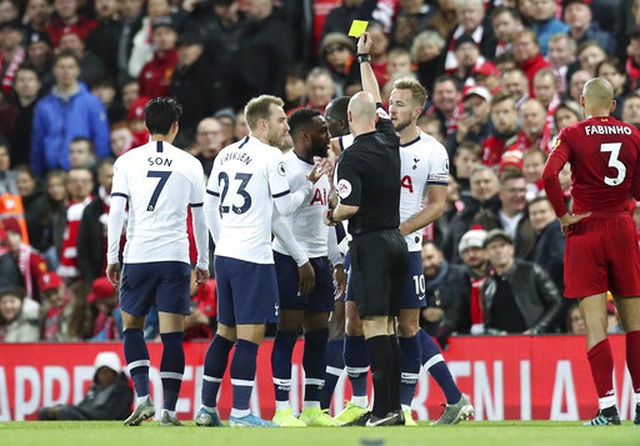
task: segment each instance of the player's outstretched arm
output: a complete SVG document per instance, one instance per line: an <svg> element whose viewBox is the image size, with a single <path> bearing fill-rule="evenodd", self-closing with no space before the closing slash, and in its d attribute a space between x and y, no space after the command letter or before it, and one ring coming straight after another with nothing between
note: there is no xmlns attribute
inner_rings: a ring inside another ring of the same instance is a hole
<svg viewBox="0 0 640 446"><path fill-rule="evenodd" d="M371 35L367 31L358 38L357 46L358 60L360 63L360 68L363 90L372 95L375 102L378 103L382 102L379 86L370 63L370 52L373 42Z"/></svg>

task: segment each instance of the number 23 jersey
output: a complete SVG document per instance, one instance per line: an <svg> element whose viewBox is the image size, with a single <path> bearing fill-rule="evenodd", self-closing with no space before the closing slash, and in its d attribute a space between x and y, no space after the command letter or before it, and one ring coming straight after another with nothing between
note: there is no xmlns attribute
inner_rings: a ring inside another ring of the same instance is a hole
<svg viewBox="0 0 640 446"><path fill-rule="evenodd" d="M279 149L263 143L254 137L245 137L240 141L224 148L216 157L207 186L207 192L219 198L220 231L215 251L216 255L262 264L274 263L271 243L273 201L290 193L283 156Z"/></svg>

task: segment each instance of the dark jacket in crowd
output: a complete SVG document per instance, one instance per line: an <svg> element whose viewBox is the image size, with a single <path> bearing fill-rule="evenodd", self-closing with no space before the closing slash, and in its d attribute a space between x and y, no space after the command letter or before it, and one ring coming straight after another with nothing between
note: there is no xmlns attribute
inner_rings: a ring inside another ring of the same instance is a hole
<svg viewBox="0 0 640 446"><path fill-rule="evenodd" d="M513 268L503 276L498 276L495 272L489 275L483 285L481 291L484 304L485 328L490 333L495 327L493 317L494 304L498 289L498 281L506 280L511 289L514 299L526 326L524 330L531 330L533 334L549 332L554 328L554 324L562 310L563 304L561 295L545 270L537 264L515 259Z"/></svg>
<svg viewBox="0 0 640 446"><path fill-rule="evenodd" d="M441 307L444 313L442 322L422 324L425 329L430 335L435 336L442 331L441 326L445 324L447 332L468 333L471 327L469 306L470 292L470 280L466 267L450 263L443 259L438 275L434 278L427 281L427 307Z"/></svg>
<svg viewBox="0 0 640 446"><path fill-rule="evenodd" d="M554 219L551 223L544 228L538 236L535 248L533 260L536 263L544 267L562 296L564 289L564 264L565 238L562 233L559 221Z"/></svg>
<svg viewBox="0 0 640 446"><path fill-rule="evenodd" d="M82 278L91 282L97 278L104 275L106 254L105 249L106 221L101 220L101 216L105 213L105 204L101 198L97 197L89 203L83 212L78 232L77 246L78 266Z"/></svg>
<svg viewBox="0 0 640 446"><path fill-rule="evenodd" d="M118 20L105 20L100 22L97 28L93 29L88 35L85 43L87 48L94 54L102 60L105 69L110 78L117 79L118 71L118 46L122 29L122 23Z"/></svg>

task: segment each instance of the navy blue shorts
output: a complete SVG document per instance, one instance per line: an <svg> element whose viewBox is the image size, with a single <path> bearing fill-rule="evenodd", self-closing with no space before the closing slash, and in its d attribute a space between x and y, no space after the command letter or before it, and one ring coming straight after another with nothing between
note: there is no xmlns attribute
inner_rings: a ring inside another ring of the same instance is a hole
<svg viewBox="0 0 640 446"><path fill-rule="evenodd" d="M297 265L292 257L274 251L274 256L278 285L280 303L281 309L292 310L303 310L320 313L333 311L334 307L334 291L333 280L330 262L327 257L309 259L315 271L315 287L313 292L309 295L302 295L298 293L299 278Z"/></svg>
<svg viewBox="0 0 640 446"><path fill-rule="evenodd" d="M120 287L120 306L123 311L134 316L146 316L154 303L159 312L163 312L186 315L190 313L189 307L190 295L191 268L188 263L173 261L157 262L124 264L122 272Z"/></svg>
<svg viewBox="0 0 640 446"><path fill-rule="evenodd" d="M426 281L423 272L421 254L420 250L415 252L409 252L409 267L403 287L403 291L400 309L421 308L426 307Z"/></svg>
<svg viewBox="0 0 640 446"><path fill-rule="evenodd" d="M279 319L279 305L276 273L274 264L259 264L221 256L214 256L214 265L218 302L218 321L227 326L233 327L237 325L250 325L268 323L277 323Z"/></svg>

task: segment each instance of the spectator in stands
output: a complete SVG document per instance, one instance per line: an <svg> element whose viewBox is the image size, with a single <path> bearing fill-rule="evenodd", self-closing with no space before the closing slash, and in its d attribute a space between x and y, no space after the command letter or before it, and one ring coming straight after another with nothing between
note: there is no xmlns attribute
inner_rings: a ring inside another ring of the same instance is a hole
<svg viewBox="0 0 640 446"><path fill-rule="evenodd" d="M556 131L558 133L563 129L580 121L584 118L580 109L580 105L571 100L560 102L554 114L554 119ZM554 148L554 144L550 144L550 148Z"/></svg>
<svg viewBox="0 0 640 446"><path fill-rule="evenodd" d="M545 268L561 295L564 293L564 263L565 239L562 233L559 222L556 218L550 202L545 196L540 196L531 200L528 204L528 212L531 223L536 235L536 244L533 258L533 262Z"/></svg>
<svg viewBox="0 0 640 446"><path fill-rule="evenodd" d="M580 69L571 74L569 82L569 95L568 99L570 99L579 104L579 98L585 83L593 77L591 73L584 70Z"/></svg>
<svg viewBox="0 0 640 446"><path fill-rule="evenodd" d="M479 48L471 37L465 35L456 40L454 48L454 52L458 61L458 67L453 71L448 72L462 85L467 86L471 86L475 85L475 81L471 74L480 70L483 66L488 65L492 67L493 65L480 55Z"/></svg>
<svg viewBox="0 0 640 446"><path fill-rule="evenodd" d="M100 161L97 166L98 191L96 198L85 207L80 220L77 238L77 249L78 267L81 277L85 280L92 281L99 277L104 275L106 266L105 262L106 254L105 250L107 229L107 222L110 204L114 162L110 157Z"/></svg>
<svg viewBox="0 0 640 446"><path fill-rule="evenodd" d="M129 59L128 70L130 75L134 77L138 77L145 64L151 61L154 57L154 51L157 51L157 45L154 40L154 24L157 19L167 19L171 24L168 26L173 28L177 34L178 30L178 24L175 17L171 15L171 8L168 0L152 0L148 2L146 10L148 14L142 18L142 25L138 32L134 35L132 43L133 45Z"/></svg>
<svg viewBox="0 0 640 446"><path fill-rule="evenodd" d="M127 122L123 121L115 122L111 127L110 140L111 153L116 157L119 156L132 148L133 140L133 136L131 131Z"/></svg>
<svg viewBox="0 0 640 446"><path fill-rule="evenodd" d="M605 60L607 56L603 48L595 41L588 41L579 46L577 52L577 57L580 64L580 68L590 73L593 78L595 75L598 64Z"/></svg>
<svg viewBox="0 0 640 446"><path fill-rule="evenodd" d="M563 11L562 18L570 28L569 34L579 47L587 41L594 41L609 54L613 53L615 49L615 43L611 37L607 32L600 30L598 23L592 21L593 17L590 5L591 0L563 0Z"/></svg>
<svg viewBox="0 0 640 446"><path fill-rule="evenodd" d="M0 136L0 195L6 193L12 194L14 195L18 193L16 182L19 174L15 171L10 169L11 165L11 160L10 149L8 141Z"/></svg>
<svg viewBox="0 0 640 446"><path fill-rule="evenodd" d="M39 32L44 31L45 26L49 23L53 10L51 4L45 0L28 0L26 3L26 9L23 17L23 21L27 26L27 41L30 41L34 32Z"/></svg>
<svg viewBox="0 0 640 446"><path fill-rule="evenodd" d="M516 150L522 152L532 148L536 148L546 151L548 147L551 137L550 129L545 126L546 120L546 111L543 105L537 100L533 99L528 99L521 107L519 111L519 117L521 129L517 136L515 142L506 150Z"/></svg>
<svg viewBox="0 0 640 446"><path fill-rule="evenodd" d="M586 335L586 327L584 318L580 310L578 303L573 303L569 308L567 315L567 333L577 335Z"/></svg>
<svg viewBox="0 0 640 446"><path fill-rule="evenodd" d="M123 120L126 118L126 110L118 96L118 91L114 79L116 77L103 77L96 80L91 86L91 92L99 99L107 113L107 118L110 125Z"/></svg>
<svg viewBox="0 0 640 446"><path fill-rule="evenodd" d="M66 226L66 211L69 201L69 197L66 187L68 175L67 171L57 170L47 174L45 181L45 212L42 220L43 228L41 247L41 251L47 262L48 270L55 270L58 265L64 230Z"/></svg>
<svg viewBox="0 0 640 446"><path fill-rule="evenodd" d="M69 327L68 324L72 309L71 303L71 293L64 284L62 278L52 271L43 275L40 279L39 286L43 296L42 300L44 311L43 332L42 339L46 341L68 341L72 340L68 331Z"/></svg>
<svg viewBox="0 0 640 446"><path fill-rule="evenodd" d="M506 148L507 141L511 140L519 131L517 124L517 112L515 108L515 100L507 91L501 91L492 98L490 115L492 123L495 127L495 132L491 135L483 140L482 145L482 163L492 168L497 169L500 163L501 158Z"/></svg>
<svg viewBox="0 0 640 446"><path fill-rule="evenodd" d="M98 26L98 22L79 13L79 4L77 0L54 0L53 4L54 14L49 24L44 28L50 37L54 47L58 47L61 38L65 33L74 32L78 34L82 40L86 39L90 31Z"/></svg>
<svg viewBox="0 0 640 446"><path fill-rule="evenodd" d="M6 248L7 240L7 236L3 226L0 223L0 289L11 287L20 287L23 283L20 270L13 258L11 252Z"/></svg>
<svg viewBox="0 0 640 446"><path fill-rule="evenodd" d="M540 47L540 51L543 56L547 54L549 40L552 35L558 33L566 33L570 30L568 25L556 17L556 12L557 4L555 0L536 0L531 3L531 17L533 21L531 28L535 34Z"/></svg>
<svg viewBox="0 0 640 446"><path fill-rule="evenodd" d="M433 91L433 85L436 77L443 72L445 55L444 49L445 45L445 41L436 31L426 30L417 35L413 42L411 49L411 58L414 64L417 64L416 75L421 84L429 91Z"/></svg>
<svg viewBox="0 0 640 446"><path fill-rule="evenodd" d="M454 132L459 116L459 107L462 97L460 87L454 78L450 76L439 76L434 80L433 99L433 103L425 112L425 116L434 116L440 121L440 132L447 137Z"/></svg>
<svg viewBox="0 0 640 446"><path fill-rule="evenodd" d="M35 301L27 296L24 289L17 287L13 287L0 290L0 342L9 343L20 343L37 342L40 338L41 328L40 305Z"/></svg>
<svg viewBox="0 0 640 446"><path fill-rule="evenodd" d="M465 199L471 195L470 190L470 178L473 168L481 162L481 148L478 144L468 141L466 141L459 145L455 155L453 159L453 163L455 167L456 175L456 179L458 186L458 191L461 198Z"/></svg>
<svg viewBox="0 0 640 446"><path fill-rule="evenodd" d="M526 204L526 182L521 170L515 169L512 171L505 171L500 178L499 198L501 203L501 208L498 214L502 229L515 241L515 255L522 259L530 259L535 243L535 236L527 213Z"/></svg>
<svg viewBox="0 0 640 446"><path fill-rule="evenodd" d="M630 93L626 98L623 104L622 111L622 120L640 129L640 95L637 93Z"/></svg>
<svg viewBox="0 0 640 446"><path fill-rule="evenodd" d="M203 53L203 44L200 37L193 33L189 32L181 35L177 44L178 59L176 68L171 79L170 96L177 100L183 107L184 111L180 123L180 132L178 136L177 146L188 146L192 144L196 136L196 128L201 120L207 116L211 116L213 112L226 103L224 96L229 93L226 92L220 75L209 63Z"/></svg>
<svg viewBox="0 0 640 446"><path fill-rule="evenodd" d="M518 110L525 101L529 99L529 93L528 80L524 72L518 68L514 68L503 72L502 77L502 86L505 92L509 94L515 100L515 109Z"/></svg>
<svg viewBox="0 0 640 446"><path fill-rule="evenodd" d="M522 172L526 183L526 201L528 202L540 194L543 189L542 180L542 173L547 157L547 153L539 149L533 148L523 152L522 164L523 164Z"/></svg>
<svg viewBox="0 0 640 446"><path fill-rule="evenodd" d="M236 124L242 125L242 121L246 125L246 119L244 119L244 110L240 109L236 112L229 108L224 108L216 112L213 117L219 121L222 126L222 140L223 138L222 147L223 147L241 139L248 134L248 126L246 133L241 136L237 132Z"/></svg>
<svg viewBox="0 0 640 446"><path fill-rule="evenodd" d="M101 276L92 281L92 291L87 297L87 301L92 307L92 312L95 316L93 322L93 330L91 340L95 341L116 340L121 339L120 331L113 314L118 302L118 292L106 276Z"/></svg>
<svg viewBox="0 0 640 446"><path fill-rule="evenodd" d="M363 20L370 20L372 11L371 5L365 3L372 3L362 0L344 0L341 5L338 5L332 8L327 15L322 32L323 37L330 33L336 32L345 33L349 28L354 19ZM369 27L366 31L370 31Z"/></svg>
<svg viewBox="0 0 640 446"><path fill-rule="evenodd" d="M435 29L443 38L452 34L458 25L458 19L455 2L454 0L437 0L437 7L434 15L429 22L429 28Z"/></svg>
<svg viewBox="0 0 640 446"><path fill-rule="evenodd" d="M138 96L131 104L128 109L127 116L128 125L133 138L132 144L132 148L138 147L149 141L149 134L144 122L144 109L149 99L143 96Z"/></svg>
<svg viewBox="0 0 640 446"><path fill-rule="evenodd" d="M436 336L442 348L446 349L449 336L453 330L452 326L457 324L453 321L448 325L449 313L456 314L458 308L463 302L468 301L470 295L469 278L463 266L452 264L445 260L442 252L433 241L425 241L422 246L422 266L427 285L427 307L421 311L422 327L432 336Z"/></svg>
<svg viewBox="0 0 640 446"><path fill-rule="evenodd" d="M18 4L13 0L0 0L0 22L19 19L20 11Z"/></svg>
<svg viewBox="0 0 640 446"><path fill-rule="evenodd" d="M496 43L495 53L491 55L491 59L499 56L507 52L512 52L513 46L513 40L517 32L521 31L523 27L522 21L516 9L502 5L492 10L491 15L491 21L497 44Z"/></svg>
<svg viewBox="0 0 640 446"><path fill-rule="evenodd" d="M78 267L78 235L81 218L85 209L89 204L93 198L91 194L93 187L93 176L90 170L85 168L72 168L69 172L67 183L67 188L70 199L68 208L66 210L66 226L60 252L60 264L57 269L57 273L69 283L81 276Z"/></svg>
<svg viewBox="0 0 640 446"><path fill-rule="evenodd" d="M577 45L570 36L564 33L558 33L551 36L549 40L549 46L547 55L547 59L550 63L557 80L557 91L562 95L568 92L568 80L569 68L575 60L576 56Z"/></svg>
<svg viewBox="0 0 640 446"><path fill-rule="evenodd" d="M544 269L536 264L523 261L514 257L514 241L504 230L497 229L489 232L483 243L493 270L482 285L481 291L484 307L485 328L488 334L536 334L550 332L562 309L562 299L556 287Z"/></svg>
<svg viewBox="0 0 640 446"><path fill-rule="evenodd" d="M38 78L38 73L32 65L25 63L20 66L16 72L13 87L15 94L15 99L16 115L13 130L8 136L11 147L11 156L12 166L17 166L23 164L27 165L30 163L31 147L31 138L35 105L41 89L41 83Z"/></svg>
<svg viewBox="0 0 640 446"><path fill-rule="evenodd" d="M489 18L485 16L485 12L484 5L482 0L456 0L455 5L458 25L453 32L448 38L448 50L445 62L445 69L448 71L457 69L458 62L454 52L455 42L464 35L472 37L480 49L481 54L487 58L493 58L497 44Z"/></svg>
<svg viewBox="0 0 640 446"><path fill-rule="evenodd" d="M602 77L609 81L614 90L614 98L618 104L612 114L617 119L621 119L621 109L620 104L624 103L624 97L630 92L627 78L624 66L617 58L609 57L597 65L595 75L598 77Z"/></svg>
<svg viewBox="0 0 640 446"><path fill-rule="evenodd" d="M79 61L81 74L79 80L91 87L100 79L105 75L105 67L101 59L90 51L86 49L84 42L76 32L67 32L62 35L58 46L56 49L57 52L69 52L75 55Z"/></svg>
<svg viewBox="0 0 640 446"><path fill-rule="evenodd" d="M534 97L533 86L533 80L536 73L540 70L544 68L550 67L550 63L545 60L540 50L540 46L535 33L531 29L526 29L516 34L514 41L514 55L517 65L525 74L529 83L529 96ZM551 3L556 4L551 0L540 0L540 2Z"/></svg>
<svg viewBox="0 0 640 446"><path fill-rule="evenodd" d="M403 77L413 77L414 75L411 54L407 48L397 47L389 51L387 55L387 68L386 73L387 81L385 85L393 84L393 81Z"/></svg>
<svg viewBox="0 0 640 446"><path fill-rule="evenodd" d="M359 76L354 74L358 69L355 59L355 48L353 42L344 34L339 32L326 34L319 47L319 53L322 59L323 64L331 73L335 88L335 94L340 96L344 94L346 86L354 84L360 86Z"/></svg>
<svg viewBox="0 0 640 446"><path fill-rule="evenodd" d="M86 39L86 48L94 54L102 61L107 77L116 82L118 75L118 46L123 27L122 21L119 18L119 13L118 0L95 0L95 8L96 18L98 22L98 26L89 32Z"/></svg>
<svg viewBox="0 0 640 446"><path fill-rule="evenodd" d="M39 281L42 276L47 270L46 262L39 252L26 242L23 235L23 230L24 220L20 221L14 217L9 217L1 220L0 224L3 225L6 236L5 246L19 270L21 279L20 287L24 289L27 296L37 301L41 302L41 293L39 287Z"/></svg>
<svg viewBox="0 0 640 446"><path fill-rule="evenodd" d="M435 9L429 4L423 0L399 0L400 7L395 18L391 34L392 45L408 48L412 46L413 40L421 31L428 27L427 25L434 15Z"/></svg>
<svg viewBox="0 0 640 446"><path fill-rule="evenodd" d="M461 334L471 334L475 335L484 333L484 306L480 291L484 282L489 275L491 270L484 244L487 233L484 229L471 229L462 236L457 248L465 266L470 280L470 295L468 300L460 302L459 306L451 309L448 314L448 321L446 325L450 326L452 330Z"/></svg>
<svg viewBox="0 0 640 446"><path fill-rule="evenodd" d="M307 100L306 108L311 108L323 112L325 108L334 97L335 95L335 87L330 74L328 70L321 68L313 68L307 77Z"/></svg>
<svg viewBox="0 0 640 446"><path fill-rule="evenodd" d="M37 102L35 111L32 144L31 167L36 175L41 176L52 170L59 168L68 169L70 165L68 159L68 149L70 141L74 138L80 136L89 138L94 142L97 158L109 156L109 130L105 111L98 98L91 94L84 85L78 82L80 68L77 58L72 54L63 52L57 55L54 64L54 73L56 77L56 85L51 93Z"/></svg>
<svg viewBox="0 0 640 446"><path fill-rule="evenodd" d="M92 171L95 167L96 160L95 151L95 147L93 143L90 139L82 137L76 137L69 143L69 163L71 168L86 168Z"/></svg>
<svg viewBox="0 0 640 446"><path fill-rule="evenodd" d="M26 59L26 52L22 45L23 37L23 26L18 20L0 21L0 87L4 93L10 93L18 67Z"/></svg>
<svg viewBox="0 0 640 446"><path fill-rule="evenodd" d="M94 360L94 372L93 383L84 397L77 405L65 405L61 404L54 406L41 408L38 413L38 421L66 420L82 421L87 420L123 420L128 416L133 400L133 391L126 376L122 370L119 356L112 352L100 352Z"/></svg>
<svg viewBox="0 0 640 446"><path fill-rule="evenodd" d="M285 97L283 98L285 102L284 110L288 114L299 108L303 107L305 98L307 70L303 64L295 64L287 69L285 80Z"/></svg>
<svg viewBox="0 0 640 446"><path fill-rule="evenodd" d="M178 60L178 55L176 47L177 39L177 29L173 18L169 16L157 17L153 22L152 27L152 39L154 51L153 59L143 65L138 77L138 81L140 89L139 94L151 99L163 96L168 96L170 91L171 78Z"/></svg>
<svg viewBox="0 0 640 446"><path fill-rule="evenodd" d="M44 193L33 173L27 165L20 165L14 170L18 175L16 181L17 191L21 198L23 203L25 220L30 244L37 250L42 250L43 220L45 209L45 200Z"/></svg>
<svg viewBox="0 0 640 446"><path fill-rule="evenodd" d="M468 90L463 97L464 111L457 123L457 129L455 133L449 137L446 146L450 159L455 155L458 145L465 141L482 141L488 137L493 131L493 125L489 118L490 110L491 94L485 87L477 86Z"/></svg>
<svg viewBox="0 0 640 446"><path fill-rule="evenodd" d="M208 279L202 283L197 283L195 277L195 269L192 269L190 293L191 293L190 314L185 317L185 341L189 341L206 339L211 340L216 330L217 301L216 296L216 283L215 279Z"/></svg>
<svg viewBox="0 0 640 446"><path fill-rule="evenodd" d="M29 63L34 68L38 75L39 80L42 85L42 93L49 93L56 81L53 71L53 47L49 35L44 31L34 31L31 35L29 40L26 45L27 57L25 61Z"/></svg>
<svg viewBox="0 0 640 446"><path fill-rule="evenodd" d="M201 162L206 178L210 175L214 160L218 153L223 148L222 141L223 143L222 125L216 118L207 117L200 121L197 128L196 137L193 154Z"/></svg>
<svg viewBox="0 0 640 446"><path fill-rule="evenodd" d="M123 82L129 77L137 78L137 73L133 74L129 72L129 62L133 47L133 41L134 37L142 27L143 11L143 0L120 0L120 10L122 26L122 30L118 42L117 58L118 62L118 81ZM122 100L125 102L125 107L127 107L126 101Z"/></svg>
<svg viewBox="0 0 640 446"><path fill-rule="evenodd" d="M471 229L474 224L482 224L482 228L496 228L500 226L497 214L500 207L500 201L498 197L499 184L496 173L489 167L482 165L478 165L471 171L471 199L466 202L464 207L452 218L449 229L443 241L442 247L446 259L453 263L460 263L459 252L457 248L462 235Z"/></svg>
<svg viewBox="0 0 640 446"><path fill-rule="evenodd" d="M546 119L545 124L548 128L548 132L553 133L554 128L553 115L557 107L560 102L560 98L557 92L557 79L551 68L546 68L537 72L534 78L534 98L538 100L543 105L546 110Z"/></svg>

